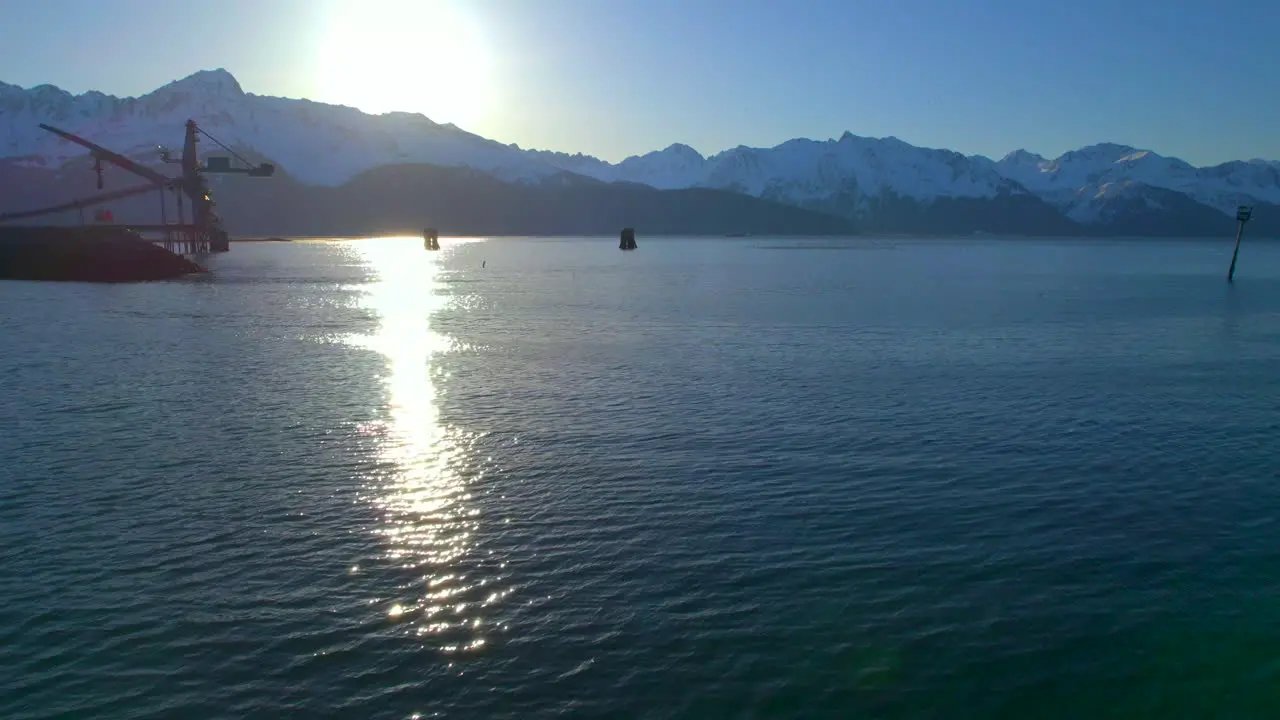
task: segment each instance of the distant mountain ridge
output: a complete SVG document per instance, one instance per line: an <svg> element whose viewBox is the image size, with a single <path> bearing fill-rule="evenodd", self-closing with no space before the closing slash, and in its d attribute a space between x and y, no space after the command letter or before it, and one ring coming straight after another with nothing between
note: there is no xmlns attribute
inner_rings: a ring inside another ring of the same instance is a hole
<svg viewBox="0 0 1280 720"><path fill-rule="evenodd" d="M137 98L118 98L93 91L75 96L47 84L28 89L0 83L0 179L15 183L40 171L57 174L84 160L84 150L37 128L43 122L76 132L145 162L156 161L155 145L180 146L183 122L189 117L241 152L274 162L303 191L347 187L361 175L381 168L411 165L474 170L530 192L546 184L601 190L566 178L570 175L609 184L637 184L668 191L702 189L737 193L769 202L774 211L785 205L849 221L839 226L877 232L1135 235L1229 234L1236 204L1255 204L1255 227L1280 232L1280 161L1250 160L1197 168L1179 159L1120 144L1102 143L1048 158L1020 149L998 160L915 146L894 138L866 138L847 133L830 140L793 139L771 148L736 147L707 157L682 143L613 164L587 155L520 149L412 113L369 115L348 107L246 93L231 74L222 69L198 72ZM693 213L697 198L723 204L720 195L693 195L676 203ZM465 175L425 172L403 177L461 177ZM811 218L799 222L812 228L829 224ZM570 202L562 211L580 212ZM644 225L644 217L626 223Z"/></svg>

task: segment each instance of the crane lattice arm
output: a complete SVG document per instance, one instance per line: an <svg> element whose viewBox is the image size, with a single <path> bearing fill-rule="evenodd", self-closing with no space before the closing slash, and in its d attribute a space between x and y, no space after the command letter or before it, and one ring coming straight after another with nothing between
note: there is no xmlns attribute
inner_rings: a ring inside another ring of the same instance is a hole
<svg viewBox="0 0 1280 720"><path fill-rule="evenodd" d="M126 157L78 136L43 123L38 127L87 148L92 152L95 159L105 160L139 176L143 177L160 186L171 186L175 180L133 161Z"/></svg>

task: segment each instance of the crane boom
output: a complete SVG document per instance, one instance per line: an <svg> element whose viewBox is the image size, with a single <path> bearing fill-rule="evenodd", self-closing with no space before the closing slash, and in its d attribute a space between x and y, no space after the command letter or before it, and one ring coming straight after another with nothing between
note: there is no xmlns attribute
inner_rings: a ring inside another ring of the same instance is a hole
<svg viewBox="0 0 1280 720"><path fill-rule="evenodd" d="M105 148L81 137L46 124L41 123L39 127L58 136L87 148L92 151L95 157L105 160L126 170L149 180L156 185L167 186L171 185L175 180L133 161L126 157Z"/></svg>
<svg viewBox="0 0 1280 720"><path fill-rule="evenodd" d="M156 191L156 186L149 183L145 185L136 186L102 194L94 197L74 200L54 206L30 210L0 214L0 222L35 217L88 207L93 205L143 194Z"/></svg>

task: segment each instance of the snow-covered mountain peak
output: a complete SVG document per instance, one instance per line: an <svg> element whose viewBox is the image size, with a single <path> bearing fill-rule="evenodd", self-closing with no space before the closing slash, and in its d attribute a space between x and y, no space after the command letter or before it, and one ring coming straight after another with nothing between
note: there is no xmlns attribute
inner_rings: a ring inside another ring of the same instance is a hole
<svg viewBox="0 0 1280 720"><path fill-rule="evenodd" d="M1048 161L1044 156L1024 149L1018 149L1007 154L997 163L1012 166L1033 166L1038 167Z"/></svg>
<svg viewBox="0 0 1280 720"><path fill-rule="evenodd" d="M237 80L224 69L197 72L167 84L137 99L147 113L157 116L173 113L210 117L215 116L242 105L247 97Z"/></svg>
<svg viewBox="0 0 1280 720"><path fill-rule="evenodd" d="M704 159L703 155L690 146L682 143L673 143L665 148L660 152L666 155L700 161Z"/></svg>
<svg viewBox="0 0 1280 720"><path fill-rule="evenodd" d="M1047 159L1037 154L1022 150L1011 152L994 165L995 171L1047 199L1071 201L1080 188L1102 184L1104 175L1123 159L1139 153L1134 147L1113 143L1101 143L1066 152L1055 159Z"/></svg>
<svg viewBox="0 0 1280 720"><path fill-rule="evenodd" d="M1128 145L1108 142L1091 145L1067 152L1056 160L1082 161L1087 160L1099 162L1114 162L1123 157L1137 153L1138 149Z"/></svg>
<svg viewBox="0 0 1280 720"><path fill-rule="evenodd" d="M1230 214L1237 204L1253 199L1280 204L1280 165L1264 162L1255 163L1237 162L1202 168L1198 168L1178 158L1165 156L1152 151L1115 143L1102 143L1071 151L1051 160L1035 163L1013 152L996 164L996 169L1006 177L1016 181L1066 212L1069 217L1081 222L1094 222L1104 214L1103 206L1109 202L1141 198L1148 203L1163 190L1181 193L1200 203Z"/></svg>
<svg viewBox="0 0 1280 720"><path fill-rule="evenodd" d="M239 97L245 94L237 79L228 71L222 67L212 70L201 70L162 86L148 95L164 94L182 92L208 97Z"/></svg>
<svg viewBox="0 0 1280 720"><path fill-rule="evenodd" d="M689 187L700 184L707 160L693 148L685 144L675 143L661 150L630 157L615 165L591 158L594 162L576 160L569 164L562 165L563 169L581 173L606 181L638 182L662 189Z"/></svg>
<svg viewBox="0 0 1280 720"><path fill-rule="evenodd" d="M30 88L27 92L36 102L51 102L63 99L68 99L74 97L68 92L50 84L40 84Z"/></svg>
<svg viewBox="0 0 1280 720"><path fill-rule="evenodd" d="M974 160L949 150L915 147L896 138L869 138L846 132L839 137L822 141L793 139L771 148L737 147L707 158L702 185L729 189L803 206L826 207L835 201L859 208L872 198L889 195L929 202L942 196L990 198L1010 190L1010 183L992 169L988 159Z"/></svg>
<svg viewBox="0 0 1280 720"><path fill-rule="evenodd" d="M836 139L827 140L827 144L838 145L866 147L870 144L876 144L889 145L902 142L897 138L892 136L881 138L876 138L858 135L846 130ZM784 145L794 141L787 141Z"/></svg>
<svg viewBox="0 0 1280 720"><path fill-rule="evenodd" d="M854 144L863 145L869 143L874 143L894 145L894 144L903 145L907 144L895 136L890 136L879 138L859 135L847 130L841 133L839 138L828 140L829 143L838 144Z"/></svg>

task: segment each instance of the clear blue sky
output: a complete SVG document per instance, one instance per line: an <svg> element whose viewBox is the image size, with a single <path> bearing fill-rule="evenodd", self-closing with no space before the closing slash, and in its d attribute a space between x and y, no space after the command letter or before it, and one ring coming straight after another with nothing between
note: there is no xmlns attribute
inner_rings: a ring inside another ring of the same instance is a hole
<svg viewBox="0 0 1280 720"><path fill-rule="evenodd" d="M740 144L768 146L796 136L827 138L850 132L998 157L1021 146L1050 156L1097 141L1124 142L1203 164L1255 157L1280 158L1280 3L1272 0L272 0L186 2L151 0L0 0L0 80L25 86L48 82L77 93L93 88L117 95L137 95L199 69L226 67L248 92L317 99L378 111L395 108L418 112L521 147L587 152L612 160L682 141L708 154Z"/></svg>

